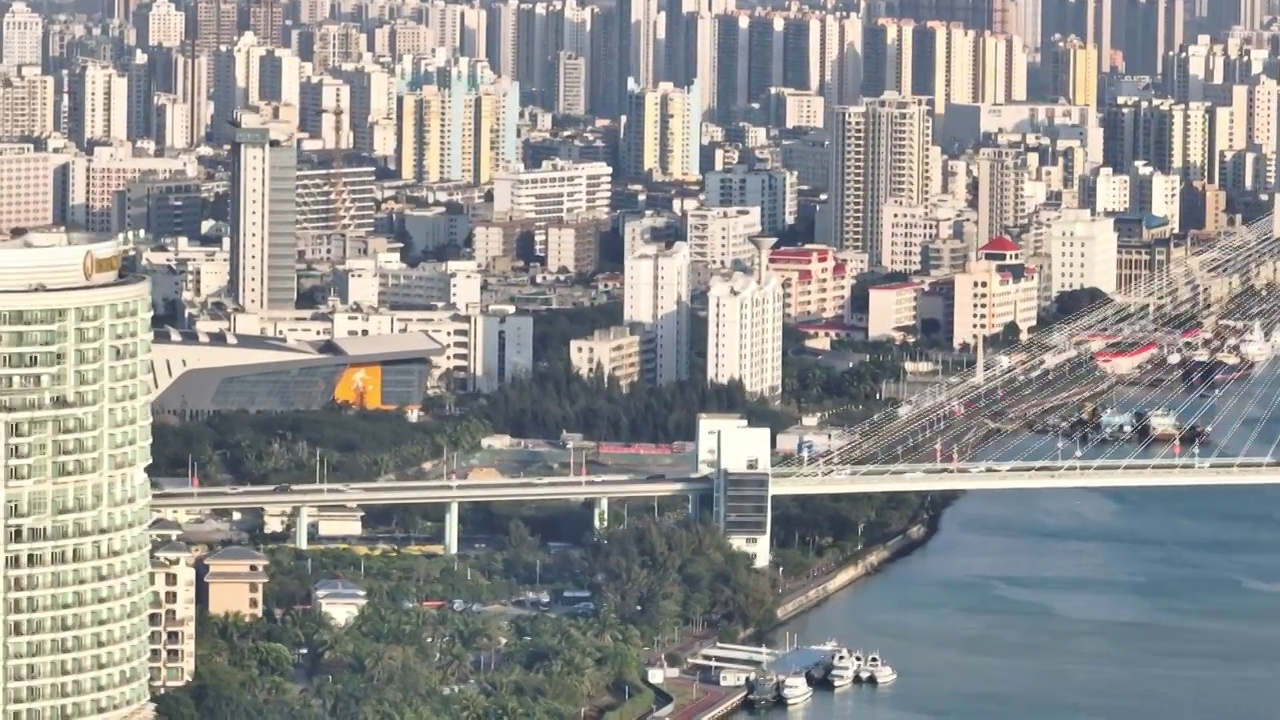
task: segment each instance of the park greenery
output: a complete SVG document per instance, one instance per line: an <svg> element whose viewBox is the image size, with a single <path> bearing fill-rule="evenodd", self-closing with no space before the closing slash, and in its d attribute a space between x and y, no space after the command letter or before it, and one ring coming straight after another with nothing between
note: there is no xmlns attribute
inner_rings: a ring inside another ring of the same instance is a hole
<svg viewBox="0 0 1280 720"><path fill-rule="evenodd" d="M663 523L640 519L573 550L551 553L517 522L493 551L461 559L398 555L357 555L348 550L269 548L271 575L264 618L202 617L199 626L196 676L190 685L156 698L161 720L360 718L559 719L591 714L641 689L642 648L674 643L682 626L708 625L731 637L768 624L778 597L773 576L752 570L745 557L732 551L712 526L686 520ZM543 589L579 588L593 591L597 610L591 614L521 611L505 606L478 613L425 608L423 600L498 601L535 586ZM336 629L308 607L311 586L321 578L345 577L368 592L369 603L351 625Z"/></svg>
<svg viewBox="0 0 1280 720"><path fill-rule="evenodd" d="M899 494L816 498L785 498L775 501L773 527L777 572L761 573L727 545L705 516L689 517L679 502L647 499L611 503L610 531L595 533L591 508L579 502L464 505L464 531L488 538L491 548L449 559L367 547L308 550L268 546L271 580L264 619L201 618L196 678L189 686L156 698L160 719L457 718L568 718L595 711L640 691L640 648L668 645L689 627L710 627L729 638L769 627L781 592L816 568L845 560L942 510L952 496ZM879 387L902 370L896 355L838 368L788 352L781 404L748 397L740 385L707 385L696 366L690 380L656 388L640 384L626 390L610 379L573 373L562 350L569 340L618 322L616 303L538 316L534 370L490 394L425 405L424 418L412 423L400 412L340 408L272 414L223 413L183 422L165 418L155 423L152 475L184 475L194 464L203 482L265 484L310 480L322 466L332 482L366 481L432 466L449 453L473 451L489 433L554 440L567 430L594 440L659 443L691 440L699 412L735 412L779 432L805 412L847 403L873 410L885 407ZM594 592L600 610L593 617L422 609L423 601L501 602L532 589L586 588ZM334 628L306 608L316 580L347 577L368 591L370 603L350 627ZM365 522L397 532L438 536L441 507L371 508ZM547 542L571 543L572 549L549 551ZM801 342L791 332L787 345L794 350Z"/></svg>

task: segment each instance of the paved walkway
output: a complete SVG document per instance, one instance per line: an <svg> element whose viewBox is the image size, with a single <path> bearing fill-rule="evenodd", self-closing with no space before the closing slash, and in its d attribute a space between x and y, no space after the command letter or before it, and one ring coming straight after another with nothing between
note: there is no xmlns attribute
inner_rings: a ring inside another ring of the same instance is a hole
<svg viewBox="0 0 1280 720"><path fill-rule="evenodd" d="M673 720L695 720L699 715L712 709L729 694L724 690L716 686L709 686L698 683L697 688L699 695L693 702L678 708L673 714L669 716ZM674 678L667 681L670 690L676 685L682 686L688 694L692 694L694 687L694 682L684 678Z"/></svg>

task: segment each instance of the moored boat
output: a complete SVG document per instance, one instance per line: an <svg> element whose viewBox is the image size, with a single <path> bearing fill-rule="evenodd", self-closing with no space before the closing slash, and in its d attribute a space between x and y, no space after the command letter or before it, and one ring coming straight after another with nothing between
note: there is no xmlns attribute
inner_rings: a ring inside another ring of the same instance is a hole
<svg viewBox="0 0 1280 720"><path fill-rule="evenodd" d="M798 705L810 699L814 693L804 673L795 673L788 676L782 681L779 692L781 700L785 705Z"/></svg>

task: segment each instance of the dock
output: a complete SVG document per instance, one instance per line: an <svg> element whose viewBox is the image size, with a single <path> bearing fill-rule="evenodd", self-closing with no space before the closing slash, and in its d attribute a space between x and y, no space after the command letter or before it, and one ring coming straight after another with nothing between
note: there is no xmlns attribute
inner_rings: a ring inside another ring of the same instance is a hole
<svg viewBox="0 0 1280 720"><path fill-rule="evenodd" d="M718 642L701 650L687 661L690 663L714 671L720 669L730 669L754 672L766 665L771 665L783 655L782 651L771 649L765 646L748 646Z"/></svg>

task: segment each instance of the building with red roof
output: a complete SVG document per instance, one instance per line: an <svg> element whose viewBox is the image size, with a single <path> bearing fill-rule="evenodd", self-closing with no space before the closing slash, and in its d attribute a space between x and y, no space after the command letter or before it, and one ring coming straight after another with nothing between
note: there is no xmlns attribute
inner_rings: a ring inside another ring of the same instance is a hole
<svg viewBox="0 0 1280 720"><path fill-rule="evenodd" d="M767 269L782 282L784 289L784 322L791 324L843 317L853 281L853 277L834 249L825 245L806 245L798 247L777 248L770 251Z"/></svg>
<svg viewBox="0 0 1280 720"><path fill-rule="evenodd" d="M965 272L955 275L955 286L953 324L953 341L956 347L966 344L974 344L979 336L987 337L1001 333L1010 322L1015 322L1024 334L1036 325L1039 306L1039 275L1037 267L1024 263L1022 248L1006 236L995 236L978 249L975 259L967 263Z"/></svg>

